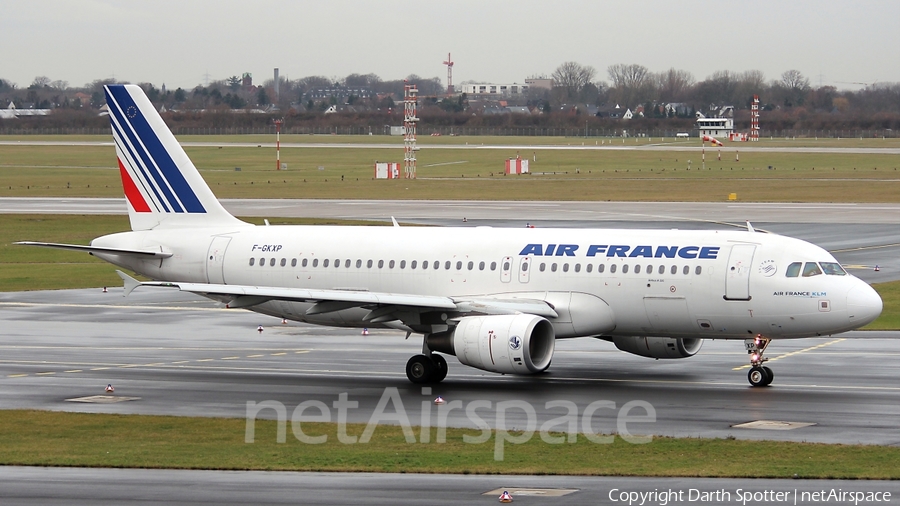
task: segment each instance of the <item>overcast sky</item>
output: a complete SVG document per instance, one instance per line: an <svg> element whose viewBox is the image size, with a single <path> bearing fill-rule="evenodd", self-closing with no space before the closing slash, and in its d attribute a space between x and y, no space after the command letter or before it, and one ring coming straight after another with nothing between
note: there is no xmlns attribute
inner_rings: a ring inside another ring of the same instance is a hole
<svg viewBox="0 0 900 506"><path fill-rule="evenodd" d="M412 74L446 80L445 58L452 52L454 81L522 83L526 77L551 74L562 62L573 61L596 68L598 80L609 80L605 69L614 63L638 63L655 72L673 67L691 72L699 82L716 70L761 70L770 81L788 69L799 69L815 87L821 83L854 90L863 86L847 83L900 82L900 1L777 0L715 1L673 0L557 0L355 1L343 0L287 1L189 0L126 1L84 0L3 0L0 4L0 77L26 88L37 75L79 86L103 78L187 88L251 71L257 84L272 77L274 67L291 80L311 75L341 78L351 73L373 73L388 81Z"/></svg>

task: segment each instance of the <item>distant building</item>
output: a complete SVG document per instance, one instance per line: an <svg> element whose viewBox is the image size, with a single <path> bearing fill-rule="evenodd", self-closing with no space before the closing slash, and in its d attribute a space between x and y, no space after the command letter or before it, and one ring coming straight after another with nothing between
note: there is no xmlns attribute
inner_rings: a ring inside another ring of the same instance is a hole
<svg viewBox="0 0 900 506"><path fill-rule="evenodd" d="M533 88L537 88L549 90L553 89L553 80L549 78L528 78L524 80L526 84Z"/></svg>
<svg viewBox="0 0 900 506"><path fill-rule="evenodd" d="M469 95L475 95L504 96L502 97L524 95L528 90L530 85L514 83L512 84L465 84L461 86L461 91Z"/></svg>
<svg viewBox="0 0 900 506"><path fill-rule="evenodd" d="M733 118L717 118L708 118L698 114L697 127L700 136L706 135L719 138L728 137L734 130L734 122Z"/></svg>
<svg viewBox="0 0 900 506"><path fill-rule="evenodd" d="M377 96L370 87L330 87L328 88L316 88L308 90L303 97L304 100L320 100L334 98L341 103L346 103L351 96L366 99Z"/></svg>

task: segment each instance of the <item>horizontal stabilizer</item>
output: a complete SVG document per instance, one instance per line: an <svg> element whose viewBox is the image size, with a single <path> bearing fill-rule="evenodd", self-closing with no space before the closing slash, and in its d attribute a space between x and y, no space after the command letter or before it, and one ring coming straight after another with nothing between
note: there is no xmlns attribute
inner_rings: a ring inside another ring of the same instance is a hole
<svg viewBox="0 0 900 506"><path fill-rule="evenodd" d="M89 246L85 245L77 245L54 243L49 243L28 241L14 242L14 244L19 245L37 246L51 248L68 250L86 252L92 254L96 253L143 257L144 258L168 258L172 256L172 253L148 250L139 250L115 248Z"/></svg>

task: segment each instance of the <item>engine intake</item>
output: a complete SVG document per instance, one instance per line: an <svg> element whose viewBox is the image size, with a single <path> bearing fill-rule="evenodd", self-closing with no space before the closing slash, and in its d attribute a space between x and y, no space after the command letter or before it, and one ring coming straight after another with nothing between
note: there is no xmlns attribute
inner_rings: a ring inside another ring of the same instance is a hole
<svg viewBox="0 0 900 506"><path fill-rule="evenodd" d="M555 346L555 336L552 324L541 316L519 314L464 317L459 322L452 333L429 336L426 342L430 349L444 353L455 355L462 364L488 371L509 374L531 374L544 371L550 364Z"/></svg>
<svg viewBox="0 0 900 506"><path fill-rule="evenodd" d="M613 339L614 344L619 350L649 358L664 359L686 358L694 355L700 350L703 340L698 338L678 338L631 336L618 336Z"/></svg>

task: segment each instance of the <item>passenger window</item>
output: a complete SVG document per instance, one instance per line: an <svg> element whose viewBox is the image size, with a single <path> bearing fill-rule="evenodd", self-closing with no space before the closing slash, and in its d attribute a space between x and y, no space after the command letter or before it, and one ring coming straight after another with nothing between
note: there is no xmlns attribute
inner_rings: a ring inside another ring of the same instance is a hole
<svg viewBox="0 0 900 506"><path fill-rule="evenodd" d="M274 257L270 259L270 266L274 266L276 262L276 260Z"/></svg>
<svg viewBox="0 0 900 506"><path fill-rule="evenodd" d="M413 260L410 264L410 268L414 270L417 266L417 261Z"/></svg>
<svg viewBox="0 0 900 506"><path fill-rule="evenodd" d="M672 264L670 271L671 274L673 275L677 274L677 266L673 265Z"/></svg>
<svg viewBox="0 0 900 506"><path fill-rule="evenodd" d="M265 266L266 260L264 257L261 257L259 260L259 265L262 266L260 267Z"/></svg>
<svg viewBox="0 0 900 506"><path fill-rule="evenodd" d="M628 264L624 264L622 268L622 273L625 274L629 272L629 266Z"/></svg>
<svg viewBox="0 0 900 506"><path fill-rule="evenodd" d="M492 271L496 270L496 262L491 262L490 266L490 270Z"/></svg>
<svg viewBox="0 0 900 506"><path fill-rule="evenodd" d="M504 262L503 269L504 271L508 271L510 268L510 264L507 260L507 262Z"/></svg>
<svg viewBox="0 0 900 506"><path fill-rule="evenodd" d="M597 272L599 273L603 273L605 270L605 264L599 264L598 267Z"/></svg>
<svg viewBox="0 0 900 506"><path fill-rule="evenodd" d="M312 267L317 267L319 262L318 259L314 259L312 263Z"/></svg>
<svg viewBox="0 0 900 506"><path fill-rule="evenodd" d="M395 260L390 260L388 265L390 269L393 269L395 266Z"/></svg>
<svg viewBox="0 0 900 506"><path fill-rule="evenodd" d="M461 261L457 261L456 265L456 269L459 270L463 269L462 268L462 263Z"/></svg>
<svg viewBox="0 0 900 506"><path fill-rule="evenodd" d="M372 268L373 264L373 260L371 259L370 258L367 262L367 268Z"/></svg>
<svg viewBox="0 0 900 506"><path fill-rule="evenodd" d="M804 267L802 275L804 277L810 277L822 274L821 270L817 264L813 262L807 262Z"/></svg>
<svg viewBox="0 0 900 506"><path fill-rule="evenodd" d="M445 264L445 270L450 270L451 266L451 262L450 261L446 261Z"/></svg>
<svg viewBox="0 0 900 506"><path fill-rule="evenodd" d="M362 260L358 258L355 265L357 269L361 268L362 266Z"/></svg>
<svg viewBox="0 0 900 506"><path fill-rule="evenodd" d="M346 259L345 262L345 268L349 268L351 264L351 260L350 259Z"/></svg>
<svg viewBox="0 0 900 506"><path fill-rule="evenodd" d="M336 259L334 264L335 268L340 268L341 264L341 261L338 259Z"/></svg>
<svg viewBox="0 0 900 506"><path fill-rule="evenodd" d="M612 264L609 269L610 273L615 273L617 269L617 265L616 264Z"/></svg>
<svg viewBox="0 0 900 506"><path fill-rule="evenodd" d="M422 268L423 270L427 270L429 265L429 261L423 261L422 264Z"/></svg>
<svg viewBox="0 0 900 506"><path fill-rule="evenodd" d="M664 265L660 265L658 269L658 274L662 275L665 274L665 267Z"/></svg>
<svg viewBox="0 0 900 506"><path fill-rule="evenodd" d="M826 275L839 275L841 276L846 275L846 271L837 263L833 262L820 262L820 265Z"/></svg>
<svg viewBox="0 0 900 506"><path fill-rule="evenodd" d="M801 271L802 263L800 262L792 262L787 268L786 273L786 277L798 277Z"/></svg>
<svg viewBox="0 0 900 506"><path fill-rule="evenodd" d="M539 267L539 271L542 272L544 272L546 267L546 265L545 263L541 263Z"/></svg>
<svg viewBox="0 0 900 506"><path fill-rule="evenodd" d="M698 275L700 275L702 271L702 270L701 266L696 266L695 270L695 274Z"/></svg>
<svg viewBox="0 0 900 506"><path fill-rule="evenodd" d="M564 263L562 266L563 273L564 272L568 272L569 270L569 265L568 263Z"/></svg>
<svg viewBox="0 0 900 506"><path fill-rule="evenodd" d="M551 266L551 270L552 272L556 272L557 270L557 265L556 263L552 263Z"/></svg>
<svg viewBox="0 0 900 506"><path fill-rule="evenodd" d="M685 264L682 271L684 275L688 275L690 272L690 267L686 265Z"/></svg>
<svg viewBox="0 0 900 506"><path fill-rule="evenodd" d="M653 269L652 265L648 265L646 268L645 272L648 274L652 274L653 273Z"/></svg>
<svg viewBox="0 0 900 506"><path fill-rule="evenodd" d="M380 269L384 267L384 262L383 260L379 260L377 266Z"/></svg>
<svg viewBox="0 0 900 506"><path fill-rule="evenodd" d="M474 267L474 262L470 261L469 261L467 265L467 269L470 270L472 270Z"/></svg>
<svg viewBox="0 0 900 506"><path fill-rule="evenodd" d="M329 265L329 260L327 259L326 258L323 262L323 267L327 268Z"/></svg>
<svg viewBox="0 0 900 506"><path fill-rule="evenodd" d="M575 264L574 267L574 271L577 273L581 271L581 265L579 264Z"/></svg>
<svg viewBox="0 0 900 506"><path fill-rule="evenodd" d="M484 270L485 266L485 262L483 261L482 260L479 264L479 270L482 271Z"/></svg>
<svg viewBox="0 0 900 506"><path fill-rule="evenodd" d="M438 270L439 268L439 261L434 261L433 264L433 268L434 270Z"/></svg>
<svg viewBox="0 0 900 506"><path fill-rule="evenodd" d="M255 258L252 258L252 256L249 260L249 265L252 266L255 264Z"/></svg>
<svg viewBox="0 0 900 506"><path fill-rule="evenodd" d="M524 262L523 261L521 270L524 272L526 272L528 269L528 265L530 265L526 262Z"/></svg>
<svg viewBox="0 0 900 506"><path fill-rule="evenodd" d="M641 271L641 266L636 264L634 270L635 274L639 274Z"/></svg>
<svg viewBox="0 0 900 506"><path fill-rule="evenodd" d="M291 266L294 267L298 266L297 265L297 259L295 258L293 258L291 262Z"/></svg>
<svg viewBox="0 0 900 506"><path fill-rule="evenodd" d="M405 260L401 260L403 261L400 261L400 269L405 269L406 265L406 261Z"/></svg>
<svg viewBox="0 0 900 506"><path fill-rule="evenodd" d="M592 271L592 264L587 264L586 267L586 271L587 273L591 273Z"/></svg>
<svg viewBox="0 0 900 506"><path fill-rule="evenodd" d="M304 258L301 263L301 266L305 268L308 264L308 259L306 258Z"/></svg>
<svg viewBox="0 0 900 506"><path fill-rule="evenodd" d="M284 258L282 258L280 262L280 266L284 267L285 265L286 267L286 259Z"/></svg>

